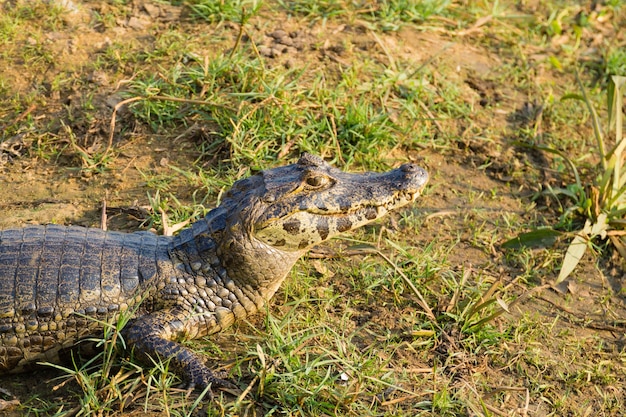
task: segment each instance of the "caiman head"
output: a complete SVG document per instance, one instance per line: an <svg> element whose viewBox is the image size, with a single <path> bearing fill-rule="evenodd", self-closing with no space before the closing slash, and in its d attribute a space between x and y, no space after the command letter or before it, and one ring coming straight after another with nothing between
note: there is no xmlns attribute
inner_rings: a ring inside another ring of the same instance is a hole
<svg viewBox="0 0 626 417"><path fill-rule="evenodd" d="M346 173L333 167L317 156L304 153L297 163L263 171L256 175L236 182L224 198L220 208L225 210L227 218L218 253L231 277L242 284L257 283L267 298L271 297L297 259L310 248L339 234L374 221L389 212L412 202L418 197L428 180L428 172L413 164L405 164L398 168L384 173Z"/></svg>

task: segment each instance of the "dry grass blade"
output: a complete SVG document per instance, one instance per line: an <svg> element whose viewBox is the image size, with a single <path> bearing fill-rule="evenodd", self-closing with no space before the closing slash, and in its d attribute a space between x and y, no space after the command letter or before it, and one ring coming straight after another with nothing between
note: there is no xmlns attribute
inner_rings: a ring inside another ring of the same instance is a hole
<svg viewBox="0 0 626 417"><path fill-rule="evenodd" d="M595 109L591 100L588 95L584 86L580 78L578 71L576 71L575 74L579 87L583 97L583 100L587 107L589 111L592 118L592 126L593 128L599 155L601 159L602 165L605 171L607 167L606 155L602 131L598 115Z"/></svg>
<svg viewBox="0 0 626 417"><path fill-rule="evenodd" d="M457 287L454 290L453 296L448 304L444 310L446 312L451 312L457 303L459 299L461 294L461 290L464 286L471 274L471 264L464 272L462 276L461 281Z"/></svg>
<svg viewBox="0 0 626 417"><path fill-rule="evenodd" d="M555 285L557 285L565 280L573 271L576 267L586 251L588 246L588 237L579 233L574 236L568 247L558 276Z"/></svg>
<svg viewBox="0 0 626 417"><path fill-rule="evenodd" d="M389 265L393 267L395 271L399 274L405 283L411 290L418 299L418 303L423 310L426 314L432 321L436 321L436 317L431 309L428 305L421 293L417 288L401 269L384 254L378 250L375 250L376 253L386 261Z"/></svg>

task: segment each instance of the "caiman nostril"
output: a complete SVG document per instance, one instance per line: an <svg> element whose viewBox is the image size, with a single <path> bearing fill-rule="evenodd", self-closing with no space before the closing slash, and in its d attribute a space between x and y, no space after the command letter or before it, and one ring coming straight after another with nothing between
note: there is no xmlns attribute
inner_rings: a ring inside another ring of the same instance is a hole
<svg viewBox="0 0 626 417"><path fill-rule="evenodd" d="M414 172L418 172L422 170L422 168L415 164L411 163L406 163L408 164L403 164L400 168L403 172L407 172L410 173Z"/></svg>
<svg viewBox="0 0 626 417"><path fill-rule="evenodd" d="M412 186L418 184L418 183L423 185L427 183L429 176L427 172L421 167L413 163L405 163L398 169L402 172L404 179L412 184Z"/></svg>

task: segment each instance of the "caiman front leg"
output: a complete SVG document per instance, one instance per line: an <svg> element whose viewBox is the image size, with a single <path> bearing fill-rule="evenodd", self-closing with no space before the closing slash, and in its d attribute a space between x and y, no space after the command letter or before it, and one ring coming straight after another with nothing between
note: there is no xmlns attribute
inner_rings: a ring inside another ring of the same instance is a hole
<svg viewBox="0 0 626 417"><path fill-rule="evenodd" d="M139 317L124 328L122 334L130 349L134 350L136 356L145 363L150 364L152 359L170 360L170 369L183 377L190 388L203 389L210 385L212 389L217 388L239 389L233 383L218 376L207 367L201 357L188 348L183 346L176 341L180 340L194 338L189 336L198 333L189 329L198 324L191 313L175 308L171 310L161 310Z"/></svg>

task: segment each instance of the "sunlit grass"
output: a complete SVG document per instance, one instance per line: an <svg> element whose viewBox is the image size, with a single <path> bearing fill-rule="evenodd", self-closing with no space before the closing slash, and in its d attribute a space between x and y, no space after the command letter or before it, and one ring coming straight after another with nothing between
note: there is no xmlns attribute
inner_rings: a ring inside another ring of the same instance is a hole
<svg viewBox="0 0 626 417"><path fill-rule="evenodd" d="M167 233L204 215L235 180L265 168L291 162L303 151L319 154L338 167L355 171L384 170L410 160L427 167L433 179L418 205L330 244L332 259L305 258L296 267L262 319L253 317L222 335L189 343L229 372L229 378L247 391L240 397L219 394L211 402L197 392L185 396L163 362L147 368L131 360L123 349L112 351L115 331L109 329L102 342L107 350L94 362L64 368L78 394L23 405L30 415L113 414L168 411L172 415L334 415L409 416L543 414L585 415L587 409L616 415L623 407L623 357L601 334L596 341L564 330L563 311L542 309L541 290L557 277L563 254L553 248L502 250L503 239L540 225L559 223L557 235L533 235L544 243L583 228L586 217L593 227L606 213L606 232L620 248L623 186L617 132L592 137L584 130L608 75L621 72L623 40L594 38L619 21L620 5L605 1L592 10L584 4L441 1L249 1L213 2L192 0L160 3L182 10L177 21L157 20L144 32L124 27L129 17L146 12L126 1L108 2L93 12L86 31L119 31L81 67L63 68L48 33L64 29L64 14L48 2L18 2L0 15L0 59L17 68L22 61L34 75L16 92L13 74L0 76L0 139L29 143L23 155L52 164L85 187L96 182L118 194L137 187L145 217L141 227ZM284 29L304 32L305 45L285 62L259 53L258 48L271 30ZM497 99L481 100L480 91L467 83L472 52L490 58L475 79L492 83ZM125 147L130 143L143 144L147 137L159 156L148 165L136 166L136 155ZM567 92L577 90L572 72L579 59L583 68L581 82L592 96L586 100L558 101ZM560 197L557 207L529 200L547 186ZM597 172L587 155L601 148L604 167ZM179 142L190 146L189 157L172 163ZM545 149L519 146L512 137L530 146L563 147L544 161ZM564 299L569 306L588 302L581 294ZM36 162L3 169L37 170ZM138 171L139 182L130 184L125 174ZM96 81L101 72L112 82L99 85ZM452 50L470 54L451 61ZM578 409L581 398L592 408ZM572 162L577 169L578 181L571 173Z"/></svg>

